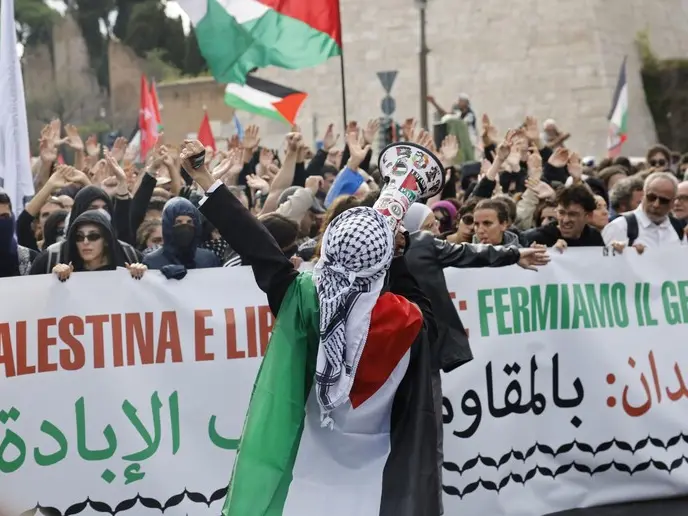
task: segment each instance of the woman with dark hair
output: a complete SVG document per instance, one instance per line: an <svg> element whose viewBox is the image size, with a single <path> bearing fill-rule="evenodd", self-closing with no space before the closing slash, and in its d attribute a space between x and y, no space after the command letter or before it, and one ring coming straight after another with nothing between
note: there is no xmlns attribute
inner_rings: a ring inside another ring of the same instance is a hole
<svg viewBox="0 0 688 516"><path fill-rule="evenodd" d="M151 219L144 220L137 230L136 243L136 249L144 254L144 256L156 250L162 246L163 242L162 227L162 223L160 219L153 218Z"/></svg>
<svg viewBox="0 0 688 516"><path fill-rule="evenodd" d="M69 213L65 210L59 210L50 214L43 224L43 239L42 248L45 249L49 246L57 242L61 242L65 239L66 225L66 219Z"/></svg>
<svg viewBox="0 0 688 516"><path fill-rule="evenodd" d="M53 267L52 272L63 282L70 278L72 272L99 271L114 270L118 267L126 267L133 278L140 279L147 268L145 265L136 263L132 264L128 263L121 247L117 243L108 214L103 209L85 211L70 224L62 257L62 262Z"/></svg>
<svg viewBox="0 0 688 516"><path fill-rule="evenodd" d="M447 234L454 231L455 223L458 210L457 206L449 200L443 200L433 204L431 208L435 215L435 217L439 223L439 230L441 234Z"/></svg>
<svg viewBox="0 0 688 516"><path fill-rule="evenodd" d="M138 262L140 256L134 248L126 242L118 241L116 235L114 218L115 214L115 209L112 201L108 194L99 187L90 185L81 189L74 199L74 204L70 213L66 219L66 229L69 233L70 225L84 213L95 210L103 210L104 215L108 218L115 242L114 246L126 257L126 261L130 263ZM57 242L49 246L44 246L43 250L34 261L31 267L30 275L50 273L57 263L69 263L66 259L64 242Z"/></svg>

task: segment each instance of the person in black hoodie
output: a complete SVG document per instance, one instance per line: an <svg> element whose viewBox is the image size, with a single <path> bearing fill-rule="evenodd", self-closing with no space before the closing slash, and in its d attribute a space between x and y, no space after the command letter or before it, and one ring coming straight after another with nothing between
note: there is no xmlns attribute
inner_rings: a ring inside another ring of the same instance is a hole
<svg viewBox="0 0 688 516"><path fill-rule="evenodd" d="M433 211L426 205L414 202L409 208L403 220L403 225L409 233L409 246L405 255L409 270L414 276L431 302L438 332L437 338L430 341L432 391L437 421L437 460L438 474L441 480L443 460L442 389L440 370L448 373L473 359L467 334L447 288L444 269L450 267L461 268L500 267L516 264L527 269L534 269L539 265L545 265L549 258L543 249L520 249L515 246L499 246L475 244L456 244L437 238L439 232Z"/></svg>
<svg viewBox="0 0 688 516"><path fill-rule="evenodd" d="M65 210L58 210L50 214L43 224L43 248L45 249L51 245L64 240L66 235L66 220L69 214L69 212Z"/></svg>
<svg viewBox="0 0 688 516"><path fill-rule="evenodd" d="M114 209L112 201L106 192L99 187L91 185L81 189L74 199L74 204L70 213L66 221L67 232L69 232L71 221L75 221L80 215L90 210L103 209L112 219ZM63 255L66 249L63 242L58 242L43 250L43 252L33 262L30 273L32 275L50 273L57 263L65 263ZM119 247L129 263L135 263L140 261L140 254L131 245L115 239L115 246ZM113 235L116 239L116 234L113 228Z"/></svg>
<svg viewBox="0 0 688 516"><path fill-rule="evenodd" d="M180 279L184 278L188 269L196 269L218 267L222 265L216 254L211 250L199 248L203 234L202 220L198 210L188 199L177 197L170 200L165 204L162 215L162 221L163 243L162 247L146 255L142 261L149 268L159 270L169 279Z"/></svg>
<svg viewBox="0 0 688 516"><path fill-rule="evenodd" d="M18 276L27 274L32 261L36 256L36 252L32 249L19 245L15 234L16 230L16 220L14 215L10 198L1 188L0 191L0 278Z"/></svg>
<svg viewBox="0 0 688 516"><path fill-rule="evenodd" d="M70 225L61 256L62 261L53 267L52 272L63 282L70 278L72 272L114 270L118 267L126 267L133 278L140 279L146 270L145 265L137 263L130 264L115 237L110 218L108 213L101 209L85 211L73 221Z"/></svg>
<svg viewBox="0 0 688 516"><path fill-rule="evenodd" d="M557 221L541 227L528 230L521 234L521 238L524 245L529 246L536 244L558 248L561 252L568 247L578 247L605 246L600 232L588 224L597 205L594 195L588 186L584 184L576 184L565 187L558 192L556 197L557 209Z"/></svg>

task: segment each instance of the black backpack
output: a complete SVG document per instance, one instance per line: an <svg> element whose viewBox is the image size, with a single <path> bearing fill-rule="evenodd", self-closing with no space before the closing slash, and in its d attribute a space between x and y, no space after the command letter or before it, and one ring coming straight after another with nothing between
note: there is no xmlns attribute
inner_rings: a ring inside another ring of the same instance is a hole
<svg viewBox="0 0 688 516"><path fill-rule="evenodd" d="M634 213L630 212L623 215L627 223L627 230L628 246L632 246L639 234L639 228L637 219ZM671 224L679 237L679 241L682 241L684 237L684 224L679 220L670 215L669 218Z"/></svg>

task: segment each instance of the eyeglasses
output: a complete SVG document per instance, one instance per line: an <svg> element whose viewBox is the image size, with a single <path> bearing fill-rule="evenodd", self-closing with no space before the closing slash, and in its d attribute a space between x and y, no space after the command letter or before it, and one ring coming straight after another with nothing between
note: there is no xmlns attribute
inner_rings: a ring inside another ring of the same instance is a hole
<svg viewBox="0 0 688 516"><path fill-rule="evenodd" d="M666 206L670 204L672 201L672 199L656 195L657 194L651 193L647 193L645 197L650 204L652 204L658 201L659 201L660 205Z"/></svg>
<svg viewBox="0 0 688 516"><path fill-rule="evenodd" d="M652 167L664 167L667 165L667 161L663 159L659 159L657 160L649 160L648 164Z"/></svg>
<svg viewBox="0 0 688 516"><path fill-rule="evenodd" d="M461 217L461 223L462 221L465 225L469 225L469 226L474 224L474 218L472 214L467 214Z"/></svg>
<svg viewBox="0 0 688 516"><path fill-rule="evenodd" d="M101 239L102 235L99 233L90 232L92 233L85 234L77 233L76 237L76 241L77 243L81 243L87 240L89 242L95 242Z"/></svg>
<svg viewBox="0 0 688 516"><path fill-rule="evenodd" d="M688 202L688 195L680 195L676 197L676 201L679 202Z"/></svg>

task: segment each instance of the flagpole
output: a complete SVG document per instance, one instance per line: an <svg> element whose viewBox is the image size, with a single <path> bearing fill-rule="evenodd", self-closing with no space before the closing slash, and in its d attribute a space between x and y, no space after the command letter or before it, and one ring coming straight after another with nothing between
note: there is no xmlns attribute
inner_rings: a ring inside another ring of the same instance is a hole
<svg viewBox="0 0 688 516"><path fill-rule="evenodd" d="M344 134L346 134L347 120L347 108L346 93L345 70L344 52L343 45L343 38L342 41L340 56L340 71L341 79L342 101L343 116L344 128ZM339 2L339 29L340 37L344 38L343 37L341 18L341 0Z"/></svg>

